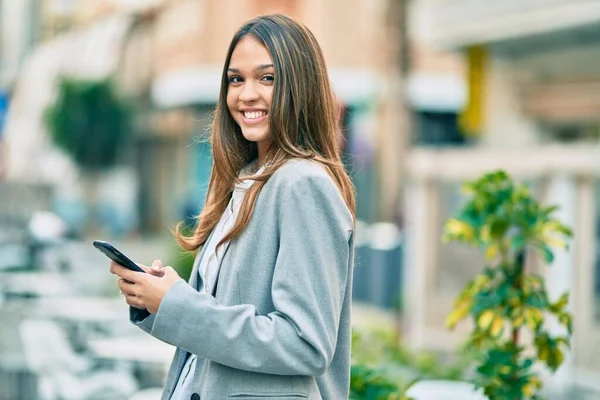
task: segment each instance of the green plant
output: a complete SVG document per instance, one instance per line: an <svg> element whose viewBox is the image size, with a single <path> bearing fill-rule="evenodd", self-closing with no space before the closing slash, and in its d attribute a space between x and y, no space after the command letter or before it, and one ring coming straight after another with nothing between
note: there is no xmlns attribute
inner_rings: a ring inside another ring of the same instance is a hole
<svg viewBox="0 0 600 400"><path fill-rule="evenodd" d="M117 96L109 80L93 81L85 81L67 78L61 78L58 85L58 96L55 102L45 110L45 119L46 125L55 144L69 155L81 169L87 172L96 172L114 165L117 161L120 152L131 135L131 109L124 101Z"/></svg>
<svg viewBox="0 0 600 400"><path fill-rule="evenodd" d="M352 345L351 398L357 400L404 399L404 394L413 383L423 379L440 379L459 380L463 378L465 372L472 359L460 358L452 360L442 360L440 356L434 353L426 352L413 352L402 346L399 335L392 324L353 330Z"/></svg>
<svg viewBox="0 0 600 400"><path fill-rule="evenodd" d="M572 316L567 310L568 292L553 303L548 297L542 277L527 272L525 266L526 254L539 254L545 263L550 264L554 258L552 247L568 248L566 240L572 237L572 231L553 216L558 207L553 206L545 207L534 199L525 185L516 185L504 171L498 171L466 184L465 189L470 199L456 217L447 221L444 232L444 241L457 241L481 248L485 251L487 262L482 272L473 278L456 300L454 310L448 315L447 324L451 329L460 321L469 316L474 320L474 326L467 343L467 348L477 351L479 361L475 383L482 388L490 400L536 399L543 383L531 368L538 363L543 363L553 372L561 365L572 334ZM564 333L554 337L544 328L544 323L549 316L557 319L564 328ZM523 343L522 331L528 328L533 334L533 343Z"/></svg>
<svg viewBox="0 0 600 400"><path fill-rule="evenodd" d="M187 281L190 279L192 271L195 258L194 254L183 250L183 249L175 245L172 249L170 258L172 265L173 269L177 272L179 276Z"/></svg>
<svg viewBox="0 0 600 400"><path fill-rule="evenodd" d="M172 267L177 272L179 276L187 281L190 279L196 257L196 253L186 251L176 243L173 238L170 247L170 255L169 259ZM183 225L182 230L182 234L185 236L191 236L194 230L194 226L187 224L189 225Z"/></svg>
<svg viewBox="0 0 600 400"><path fill-rule="evenodd" d="M410 400L402 394L398 384L397 384L376 370L365 365L360 364L358 365L353 365L351 369L351 379L349 400Z"/></svg>

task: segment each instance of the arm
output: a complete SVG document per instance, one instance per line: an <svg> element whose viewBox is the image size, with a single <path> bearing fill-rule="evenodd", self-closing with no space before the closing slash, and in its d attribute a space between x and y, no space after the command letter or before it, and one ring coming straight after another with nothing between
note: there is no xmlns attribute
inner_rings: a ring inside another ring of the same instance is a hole
<svg viewBox="0 0 600 400"><path fill-rule="evenodd" d="M130 317L130 321L141 329L147 333L151 333L152 329L154 323L155 315L150 314L147 310L137 308L130 306L129 309Z"/></svg>
<svg viewBox="0 0 600 400"><path fill-rule="evenodd" d="M280 245L272 285L272 296L276 311L266 315L258 315L254 305L221 306L210 294L197 292L183 281L175 283L162 300L151 331L154 336L202 357L234 368L257 372L284 375L319 375L325 372L333 357L336 346L339 320L348 277L350 261L349 241L352 228L351 216L332 182L325 176L304 177L284 192L280 214Z"/></svg>

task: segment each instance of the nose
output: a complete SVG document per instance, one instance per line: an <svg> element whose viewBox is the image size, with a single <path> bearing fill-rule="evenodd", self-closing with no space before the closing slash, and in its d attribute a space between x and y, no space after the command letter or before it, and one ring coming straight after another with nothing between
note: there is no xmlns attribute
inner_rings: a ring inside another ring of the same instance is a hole
<svg viewBox="0 0 600 400"><path fill-rule="evenodd" d="M255 101L259 98L259 94L256 87L254 82L250 80L249 80L245 82L239 97L240 100L244 102L251 102Z"/></svg>

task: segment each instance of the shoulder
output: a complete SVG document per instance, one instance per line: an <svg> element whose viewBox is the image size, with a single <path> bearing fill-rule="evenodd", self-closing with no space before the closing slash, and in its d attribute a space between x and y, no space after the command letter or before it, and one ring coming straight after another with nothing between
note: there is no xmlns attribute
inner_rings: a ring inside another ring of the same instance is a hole
<svg viewBox="0 0 600 400"><path fill-rule="evenodd" d="M331 215L336 215L340 218L349 222L353 220L352 215L349 210L338 187L328 172L325 166L313 160L297 159L292 159L280 167L271 178L278 201L284 209L290 208L298 212L298 206L307 212L327 213Z"/></svg>
<svg viewBox="0 0 600 400"><path fill-rule="evenodd" d="M306 182L314 182L312 181L327 183L327 182L335 187L336 186L323 165L315 161L303 159L293 159L288 161L279 168L277 170L272 177L277 186L282 187L291 187L297 184L306 184Z"/></svg>

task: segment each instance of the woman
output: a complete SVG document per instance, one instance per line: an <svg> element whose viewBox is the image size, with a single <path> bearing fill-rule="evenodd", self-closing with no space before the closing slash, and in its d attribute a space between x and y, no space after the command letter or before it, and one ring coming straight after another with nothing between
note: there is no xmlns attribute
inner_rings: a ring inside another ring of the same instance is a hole
<svg viewBox="0 0 600 400"><path fill-rule="evenodd" d="M354 198L352 185L342 165L338 144L338 115L322 53L312 33L303 25L283 15L261 16L248 22L235 34L227 53L220 94L215 113L211 137L214 162L205 208L191 237L183 236L178 226L175 235L184 249L198 253L189 283L184 282L173 269L155 261L152 268L144 267L150 274L132 272L116 264L111 264L111 271L119 276L119 286L132 310L132 320L148 333L178 348L167 378L163 399L225 399L229 398L326 399L348 399L349 389L351 331L350 314L354 250Z"/></svg>

